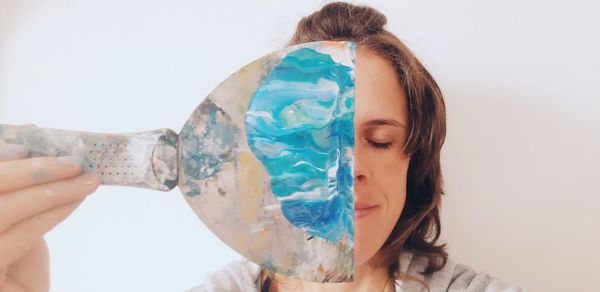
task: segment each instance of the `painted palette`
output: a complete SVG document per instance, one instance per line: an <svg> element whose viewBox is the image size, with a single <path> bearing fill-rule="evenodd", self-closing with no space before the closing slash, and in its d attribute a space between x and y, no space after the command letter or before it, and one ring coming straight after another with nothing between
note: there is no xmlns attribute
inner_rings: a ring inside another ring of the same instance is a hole
<svg viewBox="0 0 600 292"><path fill-rule="evenodd" d="M355 44L351 42L314 42L288 47L265 56L243 67L215 88L192 114L179 134L167 129L149 132L114 135L4 125L0 125L0 140L28 145L31 156L77 155L85 165L85 170L100 173L102 183L168 190L177 185L195 213L223 241L246 258L275 272L312 281L323 282L351 281L353 277L353 235L354 225L353 196Z"/></svg>

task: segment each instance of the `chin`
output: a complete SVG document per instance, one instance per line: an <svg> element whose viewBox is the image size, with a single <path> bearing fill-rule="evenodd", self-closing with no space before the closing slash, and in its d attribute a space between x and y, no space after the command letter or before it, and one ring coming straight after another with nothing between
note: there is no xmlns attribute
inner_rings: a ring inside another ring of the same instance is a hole
<svg viewBox="0 0 600 292"><path fill-rule="evenodd" d="M377 226L383 226L383 224L378 224L379 220L376 216L368 216L366 217L355 221L354 253L354 258L355 266L360 266L370 261L374 257L385 241L385 238L381 238L382 234L377 231Z"/></svg>
<svg viewBox="0 0 600 292"><path fill-rule="evenodd" d="M358 240L360 241L355 241L354 258L354 260L355 266L359 266L364 264L366 263L376 254L377 250L376 248L369 246L368 242L362 241Z"/></svg>

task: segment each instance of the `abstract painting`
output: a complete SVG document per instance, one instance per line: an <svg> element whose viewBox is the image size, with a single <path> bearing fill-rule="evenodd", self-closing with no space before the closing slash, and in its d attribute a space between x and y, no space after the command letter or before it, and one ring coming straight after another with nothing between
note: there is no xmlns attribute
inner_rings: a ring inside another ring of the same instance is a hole
<svg viewBox="0 0 600 292"><path fill-rule="evenodd" d="M289 47L255 61L233 75L212 92L189 119L180 134L180 188L192 208L216 235L245 257L278 273L319 282L338 282L351 280L353 276L353 240L354 230L353 195L355 44L351 42L332 42L308 43Z"/></svg>

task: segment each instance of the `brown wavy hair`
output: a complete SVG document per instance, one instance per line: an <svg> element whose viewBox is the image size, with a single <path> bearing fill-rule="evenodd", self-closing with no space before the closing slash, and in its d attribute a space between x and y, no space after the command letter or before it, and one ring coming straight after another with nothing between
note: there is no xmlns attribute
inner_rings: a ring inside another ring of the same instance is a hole
<svg viewBox="0 0 600 292"><path fill-rule="evenodd" d="M355 42L358 46L369 50L384 58L393 65L408 101L410 131L403 149L410 159L407 177L407 195L404 208L398 221L386 241L377 253L375 267L387 267L389 276L394 279L413 279L427 286L425 282L409 275L400 275L399 270L399 256L402 251L411 251L415 256L424 256L429 260L425 275L439 270L446 264L448 257L445 244L437 244L441 232L440 211L441 197L444 193L440 161L440 153L446 136L446 113L442 92L431 75L402 41L386 29L387 19L385 15L372 7L341 2L335 2L326 5L319 10L301 19L292 38L287 45L326 40L343 40ZM261 273L261 279L266 280L263 286L267 291L274 273L263 269Z"/></svg>

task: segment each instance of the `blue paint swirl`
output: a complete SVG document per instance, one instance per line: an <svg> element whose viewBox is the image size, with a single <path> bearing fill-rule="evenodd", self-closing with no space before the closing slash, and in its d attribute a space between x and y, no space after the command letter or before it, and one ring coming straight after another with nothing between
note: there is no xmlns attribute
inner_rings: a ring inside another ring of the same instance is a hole
<svg viewBox="0 0 600 292"><path fill-rule="evenodd" d="M281 201L282 211L287 220L293 225L306 230L309 234L333 241L340 241L346 234L351 247L353 243L353 177L352 168L354 149L354 68L335 62L330 55L319 52L311 48L303 47L290 52L275 66L270 74L263 80L251 99L245 118L245 123L249 146L256 156L262 163L270 176L272 193Z"/></svg>

